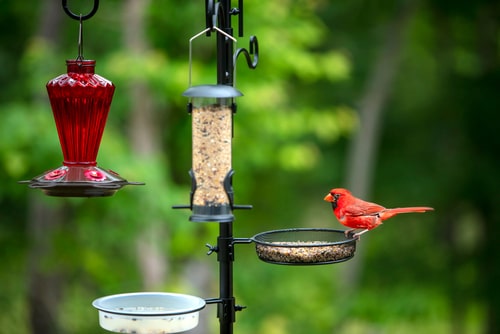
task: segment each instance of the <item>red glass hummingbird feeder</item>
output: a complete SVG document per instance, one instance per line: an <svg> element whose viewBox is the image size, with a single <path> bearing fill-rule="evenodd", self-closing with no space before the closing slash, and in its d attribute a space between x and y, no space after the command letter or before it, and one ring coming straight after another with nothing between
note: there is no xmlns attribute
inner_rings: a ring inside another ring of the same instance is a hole
<svg viewBox="0 0 500 334"><path fill-rule="evenodd" d="M81 197L110 196L125 185L136 184L143 184L129 182L121 177L115 172L97 167L96 159L110 108L115 88L112 82L95 73L95 60L84 60L82 53L82 21L94 15L97 9L98 1L94 2L94 8L91 13L85 16L72 14L63 1L63 7L68 15L80 21L79 42L79 57L74 60L66 60L67 72L49 81L46 85L64 159L62 166L48 171L28 181L21 181L28 184L32 188L39 188L47 194L52 196Z"/></svg>

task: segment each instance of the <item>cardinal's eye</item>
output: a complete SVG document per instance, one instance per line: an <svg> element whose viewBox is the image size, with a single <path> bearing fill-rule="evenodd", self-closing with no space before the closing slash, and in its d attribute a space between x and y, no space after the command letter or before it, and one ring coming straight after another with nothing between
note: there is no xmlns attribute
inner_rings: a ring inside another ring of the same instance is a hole
<svg viewBox="0 0 500 334"><path fill-rule="evenodd" d="M341 195L339 194L333 194L333 197L336 199L334 200L338 200Z"/></svg>

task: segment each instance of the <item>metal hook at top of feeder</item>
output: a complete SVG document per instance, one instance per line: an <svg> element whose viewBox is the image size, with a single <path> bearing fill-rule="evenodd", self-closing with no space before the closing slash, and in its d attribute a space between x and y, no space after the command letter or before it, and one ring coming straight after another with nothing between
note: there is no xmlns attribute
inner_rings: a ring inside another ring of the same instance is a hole
<svg viewBox="0 0 500 334"><path fill-rule="evenodd" d="M93 8L92 9L89 13L85 15L79 14L80 15L75 14L69 9L67 4L67 0L62 0L62 6L66 14L71 18L76 20L83 21L89 19L93 16L94 16L98 9L99 5L99 0L94 0Z"/></svg>
<svg viewBox="0 0 500 334"><path fill-rule="evenodd" d="M206 27L211 27L215 25L215 23L219 17L218 16L219 7L222 6L220 2L214 2L214 0L205 0L206 22ZM238 0L238 7L230 8L222 8L223 11L226 10L228 15L233 15L238 16L238 36L243 38L243 0ZM224 20L225 15L220 15L221 20ZM211 31L207 31L207 36L210 36ZM224 27L226 22L221 21L221 22Z"/></svg>
<svg viewBox="0 0 500 334"><path fill-rule="evenodd" d="M85 15L81 14L77 15L72 12L68 7L67 0L62 0L62 6L66 14L71 18L79 21L78 47L78 55L76 60L80 61L84 60L83 51L83 21L91 18L97 12L99 4L99 0L94 0L93 8L89 13Z"/></svg>
<svg viewBox="0 0 500 334"><path fill-rule="evenodd" d="M224 15L219 15L219 11L222 6L220 2L214 2L214 0L206 0L206 24L207 30L204 31L205 34L205 31L208 38L213 31L214 31L218 24L217 23L220 18L221 22L221 26L224 27L226 23L225 21L224 23Z"/></svg>
<svg viewBox="0 0 500 334"><path fill-rule="evenodd" d="M188 86L191 87L192 69L192 43L195 39L204 34L212 31L216 31L221 34L230 39L234 42L236 43L238 41L234 37L227 33L222 30L215 25L214 26L207 28L200 32L195 35L189 39L189 71Z"/></svg>

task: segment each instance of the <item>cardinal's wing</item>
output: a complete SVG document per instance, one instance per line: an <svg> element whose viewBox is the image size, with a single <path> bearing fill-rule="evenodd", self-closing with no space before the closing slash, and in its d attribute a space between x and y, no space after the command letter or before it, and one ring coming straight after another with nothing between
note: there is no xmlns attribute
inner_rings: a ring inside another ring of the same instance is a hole
<svg viewBox="0 0 500 334"><path fill-rule="evenodd" d="M373 203L359 200L357 201L345 206L344 210L344 214L347 216L365 216L374 215L385 209L383 206Z"/></svg>

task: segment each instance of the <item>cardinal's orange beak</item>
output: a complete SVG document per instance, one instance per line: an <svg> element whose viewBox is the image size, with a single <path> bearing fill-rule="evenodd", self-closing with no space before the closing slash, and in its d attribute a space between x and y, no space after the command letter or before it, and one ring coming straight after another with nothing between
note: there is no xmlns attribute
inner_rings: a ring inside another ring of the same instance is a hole
<svg viewBox="0 0 500 334"><path fill-rule="evenodd" d="M324 197L324 200L328 202L334 202L334 198L330 193Z"/></svg>

